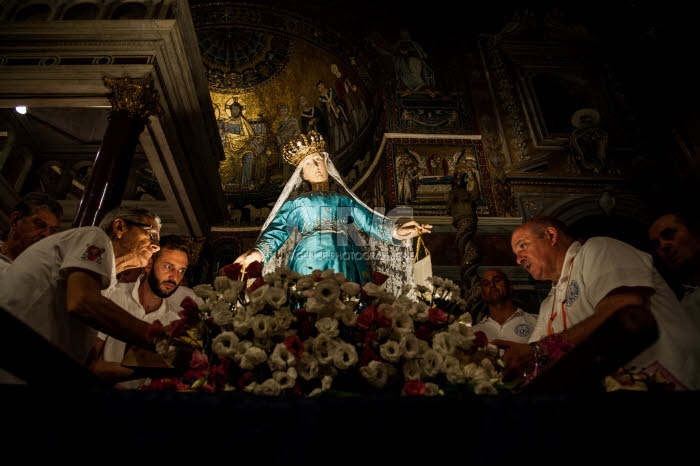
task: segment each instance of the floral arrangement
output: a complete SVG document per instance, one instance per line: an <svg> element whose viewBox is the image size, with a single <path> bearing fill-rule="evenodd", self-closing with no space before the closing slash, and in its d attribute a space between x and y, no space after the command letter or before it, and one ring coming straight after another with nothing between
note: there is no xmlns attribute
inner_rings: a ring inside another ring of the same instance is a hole
<svg viewBox="0 0 700 466"><path fill-rule="evenodd" d="M144 386L142 390L215 391L239 390L257 395L314 396L322 393L353 394L380 392L408 395L438 395L450 390L469 391L478 394L495 394L508 389L502 382L501 371L504 366L495 347L488 344L484 332L473 332L465 301L459 297L459 288L450 280L432 276L427 286L406 285L398 298L386 292L382 286L387 276L375 272L372 282L361 285L347 280L343 274L316 270L308 275L301 275L288 269L280 269L263 277L261 264L253 263L241 274L240 266L231 264L221 269L213 284L197 285L193 289L205 302L199 306L190 298L183 299L180 319L164 327L158 320L151 325L150 335L157 339L157 352L179 370L181 377L156 379Z"/></svg>

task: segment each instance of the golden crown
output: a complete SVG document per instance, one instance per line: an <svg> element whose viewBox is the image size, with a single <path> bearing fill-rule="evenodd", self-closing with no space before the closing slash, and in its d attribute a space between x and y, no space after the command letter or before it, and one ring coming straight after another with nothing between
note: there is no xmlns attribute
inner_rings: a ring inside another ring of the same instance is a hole
<svg viewBox="0 0 700 466"><path fill-rule="evenodd" d="M305 134L300 134L299 138L290 140L285 146L282 155L284 160L288 163L296 167L307 155L318 152L319 153L325 151L325 142L321 134L313 130L304 135Z"/></svg>

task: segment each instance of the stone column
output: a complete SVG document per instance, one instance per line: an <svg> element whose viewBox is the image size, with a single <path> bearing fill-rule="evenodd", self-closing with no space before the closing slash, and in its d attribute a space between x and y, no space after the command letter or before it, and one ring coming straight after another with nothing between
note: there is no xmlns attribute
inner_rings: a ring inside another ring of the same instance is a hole
<svg viewBox="0 0 700 466"><path fill-rule="evenodd" d="M460 266L461 281L460 285L462 296L467 302L467 309L474 320L482 302L480 292L480 285L477 270L481 262L481 254L477 247L472 240L476 233L478 224L478 217L476 212L479 189L475 182L470 182L466 174L455 173L454 180L447 201L447 210L453 219L452 225L457 229L456 240L461 255Z"/></svg>
<svg viewBox="0 0 700 466"><path fill-rule="evenodd" d="M121 203L139 137L150 115L156 116L160 114L157 91L153 88L153 81L151 77L141 78L115 78L105 77L105 86L111 90L109 97L112 108L108 117L109 122L99 151L73 223L73 227L97 225L106 212L118 207Z"/></svg>

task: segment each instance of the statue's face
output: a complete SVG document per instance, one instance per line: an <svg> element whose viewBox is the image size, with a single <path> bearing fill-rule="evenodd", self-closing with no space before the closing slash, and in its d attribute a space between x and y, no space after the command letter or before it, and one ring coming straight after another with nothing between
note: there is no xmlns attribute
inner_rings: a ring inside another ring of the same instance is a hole
<svg viewBox="0 0 700 466"><path fill-rule="evenodd" d="M328 180L328 172L324 156L319 153L315 153L307 156L302 162L302 172L303 178L313 184L316 183L321 183Z"/></svg>

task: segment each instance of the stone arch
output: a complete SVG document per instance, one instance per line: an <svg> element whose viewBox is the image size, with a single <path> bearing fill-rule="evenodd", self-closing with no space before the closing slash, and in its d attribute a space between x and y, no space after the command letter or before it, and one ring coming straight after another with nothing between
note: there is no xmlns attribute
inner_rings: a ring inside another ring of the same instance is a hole
<svg viewBox="0 0 700 466"><path fill-rule="evenodd" d="M51 7L47 2L34 2L25 5L20 8L15 15L15 20L22 21L46 21L52 19L54 15L54 12Z"/></svg>
<svg viewBox="0 0 700 466"><path fill-rule="evenodd" d="M83 1L74 2L74 4L66 6L64 12L60 15L62 20L95 20L99 18L100 10L97 2Z"/></svg>
<svg viewBox="0 0 700 466"><path fill-rule="evenodd" d="M599 205L600 194L572 198L565 199L543 211L541 215L549 215L557 217L564 222L575 236L585 238L593 236L610 236L626 242L642 250L647 250L647 230L649 223L648 213L641 208L643 204L641 199L626 195L615 196L615 206L608 216Z"/></svg>

